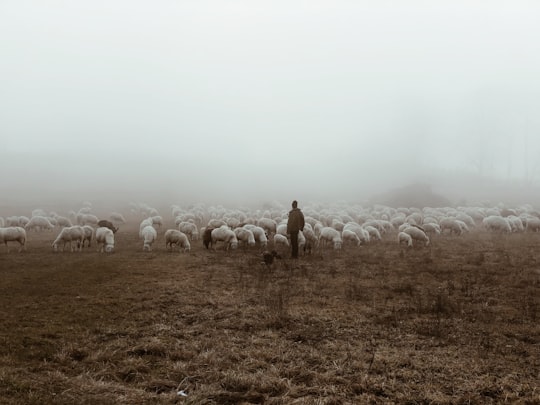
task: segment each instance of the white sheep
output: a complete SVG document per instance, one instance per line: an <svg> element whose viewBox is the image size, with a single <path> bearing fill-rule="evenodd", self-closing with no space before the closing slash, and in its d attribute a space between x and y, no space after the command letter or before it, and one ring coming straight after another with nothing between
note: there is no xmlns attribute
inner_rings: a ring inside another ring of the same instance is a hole
<svg viewBox="0 0 540 405"><path fill-rule="evenodd" d="M97 216L90 214L82 214L81 217L78 217L79 225L85 225L98 226L98 224L99 220Z"/></svg>
<svg viewBox="0 0 540 405"><path fill-rule="evenodd" d="M54 228L54 225L50 222L48 218L44 216L33 216L25 226L25 229L29 231L31 230L40 231L44 229L51 230Z"/></svg>
<svg viewBox="0 0 540 405"><path fill-rule="evenodd" d="M57 237L52 244L52 248L56 253L58 250L59 244L62 243L62 251L66 250L65 249L65 244L69 243L71 252L74 252L73 242L76 242L75 250L81 251L85 235L84 231L82 227L78 225L74 226L64 227L60 232Z"/></svg>
<svg viewBox="0 0 540 405"><path fill-rule="evenodd" d="M88 242L88 247L92 246L91 245L92 238L94 233L94 228L89 225L83 225L82 228L84 232L84 237L82 245L83 248L85 246L85 242Z"/></svg>
<svg viewBox="0 0 540 405"><path fill-rule="evenodd" d="M112 230L107 227L97 227L95 234L96 243L98 247L98 252L105 252L109 253L113 251L115 242L114 238L114 234Z"/></svg>
<svg viewBox="0 0 540 405"><path fill-rule="evenodd" d="M7 242L15 241L20 244L19 251L26 249L25 245L26 241L26 232L24 228L20 227L2 227L0 230L0 243L5 243L7 252L9 252L9 248Z"/></svg>
<svg viewBox="0 0 540 405"><path fill-rule="evenodd" d="M142 238L142 230L148 226L153 226L153 222L152 218L147 218L143 220L142 220L140 224L139 233L139 237Z"/></svg>
<svg viewBox="0 0 540 405"><path fill-rule="evenodd" d="M277 225L276 221L270 218L262 217L257 220L257 226L261 227L262 228L269 234L276 233Z"/></svg>
<svg viewBox="0 0 540 405"><path fill-rule="evenodd" d="M368 225L364 225L362 228L369 233L369 240L376 240L381 241L382 239L380 231L375 227Z"/></svg>
<svg viewBox="0 0 540 405"><path fill-rule="evenodd" d="M411 226L402 231L409 235L410 235L413 240L413 241L417 241L424 242L425 246L429 246L430 241L429 237L426 234L420 227L415 226Z"/></svg>
<svg viewBox="0 0 540 405"><path fill-rule="evenodd" d="M61 216L57 216L55 217L57 225L63 227L72 227L73 225L69 218Z"/></svg>
<svg viewBox="0 0 540 405"><path fill-rule="evenodd" d="M123 215L117 212L112 212L109 217L110 221L116 224L125 224L126 222L126 221Z"/></svg>
<svg viewBox="0 0 540 405"><path fill-rule="evenodd" d="M173 250L173 245L179 248L183 248L184 251L190 251L191 246L188 237L185 233L175 229L168 229L164 234L166 245L166 249Z"/></svg>
<svg viewBox="0 0 540 405"><path fill-rule="evenodd" d="M441 229L439 225L440 224L430 222L422 224L422 227L428 236L439 235L441 234Z"/></svg>
<svg viewBox="0 0 540 405"><path fill-rule="evenodd" d="M348 230L354 232L358 237L362 244L363 243L369 243L370 241L370 237L369 233L364 227L364 226L368 226L370 225L366 225L362 226L355 222L347 222L342 230Z"/></svg>
<svg viewBox="0 0 540 405"><path fill-rule="evenodd" d="M413 240L411 236L407 233L403 232L400 232L399 231L397 241L398 239L398 244L402 245L401 244L405 243L408 245L406 246L412 247L413 243Z"/></svg>
<svg viewBox="0 0 540 405"><path fill-rule="evenodd" d="M324 244L331 241L335 250L341 249L343 241L340 232L335 229L331 227L324 227L321 229L321 233L319 237L319 241Z"/></svg>
<svg viewBox="0 0 540 405"><path fill-rule="evenodd" d="M511 233L512 229L507 219L501 216L497 215L491 215L484 218L482 222L483 225L488 231L502 233Z"/></svg>
<svg viewBox="0 0 540 405"><path fill-rule="evenodd" d="M197 228L196 224L188 221L183 221L177 224L178 230L184 233L188 236L189 236L190 240L194 241L199 239L199 232Z"/></svg>
<svg viewBox="0 0 540 405"><path fill-rule="evenodd" d="M157 232L153 226L149 225L148 225L142 229L141 233L141 237L143 240L143 251L151 251L152 249L151 247L157 238Z"/></svg>
<svg viewBox="0 0 540 405"><path fill-rule="evenodd" d="M275 247L280 246L284 246L289 247L290 245L289 241L287 237L279 233L275 233L277 234L274 234L273 241Z"/></svg>
<svg viewBox="0 0 540 405"><path fill-rule="evenodd" d="M262 228L258 226L251 224L247 224L243 227L249 230L253 233L255 240L255 241L259 243L261 247L266 247L268 242L268 238L265 230Z"/></svg>
<svg viewBox="0 0 540 405"><path fill-rule="evenodd" d="M151 217L152 223L153 225L157 225L160 229L163 224L163 218L161 216L157 215Z"/></svg>
<svg viewBox="0 0 540 405"><path fill-rule="evenodd" d="M525 227L527 231L534 232L540 232L540 218L538 218L533 216L529 216L525 218L526 222L526 223Z"/></svg>
<svg viewBox="0 0 540 405"><path fill-rule="evenodd" d="M343 244L347 244L350 243L356 245L354 246L359 246L361 245L361 241L357 234L353 231L349 229L344 229L341 236L343 241Z"/></svg>
<svg viewBox="0 0 540 405"><path fill-rule="evenodd" d="M216 242L220 241L225 244L225 250L234 249L238 248L238 240L233 230L232 230L225 225L218 228L213 229L211 232L211 239L212 245L215 249Z"/></svg>
<svg viewBox="0 0 540 405"><path fill-rule="evenodd" d="M243 242L249 246L255 246L256 243L254 235L252 231L243 227L238 227L234 229L234 232L239 242Z"/></svg>

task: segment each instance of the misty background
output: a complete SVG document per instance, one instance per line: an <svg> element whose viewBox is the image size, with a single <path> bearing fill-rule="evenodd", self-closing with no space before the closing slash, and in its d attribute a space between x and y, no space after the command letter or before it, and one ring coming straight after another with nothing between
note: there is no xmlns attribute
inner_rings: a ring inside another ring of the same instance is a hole
<svg viewBox="0 0 540 405"><path fill-rule="evenodd" d="M0 1L0 173L0 188L3 202L49 201L55 199L162 201L172 203L280 200L363 201L391 189L422 182L454 203L483 201L520 203L540 201L540 23L540 3L533 1L319 1L91 1Z"/></svg>

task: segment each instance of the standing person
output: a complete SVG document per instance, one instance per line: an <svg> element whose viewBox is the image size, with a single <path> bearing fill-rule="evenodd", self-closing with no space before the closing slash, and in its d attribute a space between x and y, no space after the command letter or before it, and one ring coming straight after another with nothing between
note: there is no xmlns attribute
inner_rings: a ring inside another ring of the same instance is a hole
<svg viewBox="0 0 540 405"><path fill-rule="evenodd" d="M291 253L291 258L298 258L298 233L303 230L305 222L304 221L304 216L301 210L297 206L298 204L296 200L292 202L292 210L288 213L287 232L290 235L292 252Z"/></svg>

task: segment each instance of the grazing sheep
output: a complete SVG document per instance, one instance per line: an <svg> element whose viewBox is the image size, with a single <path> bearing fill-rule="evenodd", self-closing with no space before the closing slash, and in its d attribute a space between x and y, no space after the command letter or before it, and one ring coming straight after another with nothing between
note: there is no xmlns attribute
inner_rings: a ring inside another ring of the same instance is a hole
<svg viewBox="0 0 540 405"><path fill-rule="evenodd" d="M76 242L75 250L81 251L83 243L85 237L85 233L82 227L78 225L75 226L65 227L62 229L57 237L52 244L52 248L56 253L58 250L59 244L62 243L62 251L66 250L65 249L65 244L69 243L71 252L74 252L73 242Z"/></svg>
<svg viewBox="0 0 540 405"><path fill-rule="evenodd" d="M234 232L239 242L243 242L244 243L248 245L246 246L255 246L256 243L255 238L253 232L243 227L239 227L234 229Z"/></svg>
<svg viewBox="0 0 540 405"><path fill-rule="evenodd" d="M267 246L268 242L268 238L265 230L261 227L251 224L247 224L243 227L249 230L253 233L255 240L255 241L259 243L261 247L265 248Z"/></svg>
<svg viewBox="0 0 540 405"><path fill-rule="evenodd" d="M153 226L149 225L148 225L142 229L141 233L141 237L143 240L143 251L151 251L152 249L152 245L155 241L157 238L157 232Z"/></svg>
<svg viewBox="0 0 540 405"><path fill-rule="evenodd" d="M26 232L24 228L20 227L2 227L0 230L0 243L4 243L6 247L7 252L9 253L9 248L7 242L15 241L20 243L19 252L26 249L25 245L26 241Z"/></svg>
<svg viewBox="0 0 540 405"><path fill-rule="evenodd" d="M530 216L526 218L526 223L525 227L527 231L534 232L540 232L540 219L536 217Z"/></svg>
<svg viewBox="0 0 540 405"><path fill-rule="evenodd" d="M117 232L119 228L114 226L112 222L108 220L101 220L99 221L98 222L98 227L106 227L110 229L115 233Z"/></svg>
<svg viewBox="0 0 540 405"><path fill-rule="evenodd" d="M58 226L65 227L69 227L73 226L73 225L69 218L61 216L56 216L55 219L57 223Z"/></svg>
<svg viewBox="0 0 540 405"><path fill-rule="evenodd" d="M460 235L462 234L464 230L456 218L444 218L439 222L441 233L449 232L447 233L451 234Z"/></svg>
<svg viewBox="0 0 540 405"><path fill-rule="evenodd" d="M212 219L208 222L207 227L208 228L219 228L224 225L227 226L227 224L225 221L217 219Z"/></svg>
<svg viewBox="0 0 540 405"><path fill-rule="evenodd" d="M49 219L44 216L33 216L27 224L26 223L25 229L29 231L31 230L40 231L44 229L51 230L55 227L54 226L49 220Z"/></svg>
<svg viewBox="0 0 540 405"><path fill-rule="evenodd" d="M440 224L428 222L423 224L422 227L428 236L439 235L441 234L441 229L439 225Z"/></svg>
<svg viewBox="0 0 540 405"><path fill-rule="evenodd" d="M238 240L234 231L229 228L225 225L218 228L213 229L211 232L211 242L215 250L215 244L219 241L224 242L225 250L234 249L238 248Z"/></svg>
<svg viewBox="0 0 540 405"><path fill-rule="evenodd" d="M273 242L275 247L280 246L290 247L289 241L287 237L279 233L277 233L274 235Z"/></svg>
<svg viewBox="0 0 540 405"><path fill-rule="evenodd" d="M483 219L482 223L487 230L492 232L505 233L511 233L512 229L507 219L501 216L497 215L490 215Z"/></svg>
<svg viewBox="0 0 540 405"><path fill-rule="evenodd" d="M412 247L413 245L413 240L411 236L407 233L403 232L399 232L398 235L398 244L402 245L401 244L405 243L408 245L406 246Z"/></svg>
<svg viewBox="0 0 540 405"><path fill-rule="evenodd" d="M191 246L187 235L180 231L175 229L168 229L164 234L166 245L166 249L173 250L173 245L179 248L183 248L184 251L190 251Z"/></svg>
<svg viewBox="0 0 540 405"><path fill-rule="evenodd" d="M97 217L97 216L90 214L82 214L82 215L79 219L79 225L85 225L98 226L99 220Z"/></svg>
<svg viewBox="0 0 540 405"><path fill-rule="evenodd" d="M82 228L84 232L84 237L82 245L82 247L85 247L85 242L88 242L88 247L92 246L91 245L92 238L94 233L94 229L89 225L83 225Z"/></svg>
<svg viewBox="0 0 540 405"><path fill-rule="evenodd" d="M380 231L375 227L369 225L365 225L364 224L363 229L367 231L369 235L369 240L376 240L381 241L382 239Z"/></svg>
<svg viewBox="0 0 540 405"><path fill-rule="evenodd" d="M147 218L147 219L142 220L140 224L139 237L142 238L142 231L145 227L149 226L153 226L153 222L151 218Z"/></svg>
<svg viewBox="0 0 540 405"><path fill-rule="evenodd" d="M357 234L351 230L349 229L344 229L341 236L343 241L344 246L345 245L350 243L359 246L361 245L361 241Z"/></svg>
<svg viewBox="0 0 540 405"><path fill-rule="evenodd" d="M123 215L119 213L115 212L112 212L109 217L110 220L114 223L125 224L126 222L126 221Z"/></svg>
<svg viewBox="0 0 540 405"><path fill-rule="evenodd" d="M157 225L160 229L163 224L163 218L161 216L157 215L151 217L152 223L153 225Z"/></svg>
<svg viewBox="0 0 540 405"><path fill-rule="evenodd" d="M98 247L98 252L105 252L109 253L113 251L115 242L114 239L114 234L112 230L107 227L100 227L96 229L96 243Z"/></svg>
<svg viewBox="0 0 540 405"><path fill-rule="evenodd" d="M206 227L208 228L203 228L202 232L203 236L203 243L206 248L209 249L210 246L212 246L212 239L211 235L212 231L216 228Z"/></svg>
<svg viewBox="0 0 540 405"><path fill-rule="evenodd" d="M426 234L420 227L415 226L411 226L402 231L409 235L410 235L413 240L413 241L417 241L424 242L425 246L428 246L430 242L429 238Z"/></svg>
<svg viewBox="0 0 540 405"><path fill-rule="evenodd" d="M328 242L332 242L333 244L333 248L336 250L341 249L343 241L340 232L335 229L331 227L324 227L321 229L321 233L319 237L319 241L325 244Z"/></svg>
<svg viewBox="0 0 540 405"><path fill-rule="evenodd" d="M276 221L270 218L269 218L264 217L257 220L257 226L258 226L264 229L267 233L268 234L276 233L277 231L277 225Z"/></svg>
<svg viewBox="0 0 540 405"><path fill-rule="evenodd" d="M197 240L198 240L199 236L199 232L196 225L194 223L186 221L185 221L178 223L178 230L186 234L192 241Z"/></svg>

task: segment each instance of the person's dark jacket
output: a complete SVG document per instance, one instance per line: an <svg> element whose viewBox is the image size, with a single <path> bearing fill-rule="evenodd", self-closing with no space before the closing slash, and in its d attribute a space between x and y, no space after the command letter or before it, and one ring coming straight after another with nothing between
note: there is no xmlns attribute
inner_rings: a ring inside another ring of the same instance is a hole
<svg viewBox="0 0 540 405"><path fill-rule="evenodd" d="M305 223L304 220L304 216L302 212L299 208L294 208L289 212L287 226L287 233L302 231L304 227Z"/></svg>

